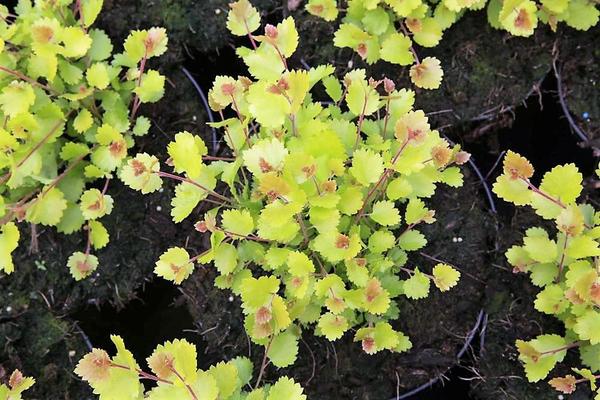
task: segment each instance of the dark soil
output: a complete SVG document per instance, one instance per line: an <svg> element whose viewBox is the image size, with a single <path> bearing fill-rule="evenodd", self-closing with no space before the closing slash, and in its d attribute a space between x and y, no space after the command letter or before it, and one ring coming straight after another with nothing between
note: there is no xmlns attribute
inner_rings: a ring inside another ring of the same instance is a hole
<svg viewBox="0 0 600 400"><path fill-rule="evenodd" d="M163 192L144 196L112 181L109 189L116 202L112 215L104 219L112 238L108 247L97 252L101 266L93 277L77 284L70 277L65 265L69 254L85 247L84 233L66 236L38 228L40 253L28 254L28 232L23 233L14 275L0 277L0 376L17 367L37 378L37 385L28 394L30 399L80 399L90 397L89 388L77 380L71 372L90 344L112 350L109 334L120 334L141 363L158 343L181 336L199 345L199 365L204 368L217 361L250 354L257 366L262 356L260 347L250 346L245 334L238 300L211 285L215 275L212 268L199 268L180 289L152 275L155 260L170 245L184 246L194 255L206 247L206 238L194 232L189 221L174 226L169 215L173 186L168 184ZM530 338L544 332L560 332L560 324L534 311L532 302L537 290L524 275L513 275L502 256L506 248L520 241L524 230L541 222L531 213L496 200L498 216L491 212L480 182L470 169L465 168L465 186L459 190L442 189L430 202L439 221L425 231L430 242L424 253L455 264L464 274L456 289L419 301L398 300L402 317L395 323L413 340L414 348L406 354L365 356L349 335L332 344L305 331L297 365L286 370L267 369L267 382L286 372L304 384L311 399L391 399L445 372L451 380L421 394L422 399L556 399L556 394L544 383L533 385L525 381L513 342L518 338ZM419 106L428 111L445 111L432 117L437 126L453 125L443 131L474 154L474 159L484 175L492 168L501 151L510 148L530 157L540 174L559 163L575 161L589 179L596 164L590 149L584 149L570 130L555 95L556 85L551 69L554 36L541 29L534 38L516 39L491 29L480 12L464 18L447 33L441 46L421 56L436 55L443 60L446 76L442 90L417 94ZM206 91L216 74L239 74L242 66L234 56L224 25L227 0L204 0L201 5L192 0L107 0L101 23L118 44L129 29L165 24L170 32L170 50L157 66L170 77L167 95L159 104L141 110L155 121L152 133L138 141L137 151L146 151L166 160L166 145L176 132L185 129L202 135L212 144L205 122L206 116L196 92L179 69L182 64L188 68ZM583 130L597 136L597 102L598 61L597 28L587 33L559 32L561 71L567 93L566 101ZM294 66L329 62L341 68L363 65L350 51L331 47L332 26L298 10L291 12L300 27L302 46L293 60ZM484 331L475 340L462 367L449 370L483 307L489 315ZM272 23L289 12L283 1L255 0ZM406 72L381 63L368 69L377 77L385 74L406 84ZM415 253L409 262L428 271L435 263ZM568 361L578 364L575 352ZM590 115L590 122L582 118L584 111ZM545 92L538 99L538 87ZM487 181L493 182L497 169Z"/></svg>
<svg viewBox="0 0 600 400"><path fill-rule="evenodd" d="M590 145L596 148L600 147L600 48L598 42L600 35L600 27L597 26L584 33L572 34L560 43L560 51L559 55L562 62L558 64L557 68L563 81L566 105L571 109L576 123L591 140Z"/></svg>

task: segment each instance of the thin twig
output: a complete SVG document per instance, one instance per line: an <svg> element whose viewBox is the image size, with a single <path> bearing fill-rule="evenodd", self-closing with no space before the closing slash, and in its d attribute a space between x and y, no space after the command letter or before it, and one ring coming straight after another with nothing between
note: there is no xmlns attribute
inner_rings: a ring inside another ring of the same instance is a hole
<svg viewBox="0 0 600 400"><path fill-rule="evenodd" d="M0 67L0 71L10 74L35 86L42 88L51 93L54 95L58 94L55 90L50 87L39 82L25 75L18 71L14 70L1 66Z"/></svg>
<svg viewBox="0 0 600 400"><path fill-rule="evenodd" d="M195 181L191 179L173 174L161 171L155 172L158 176L172 179L191 184L191 185L195 186L209 194L217 198L230 204L234 204L232 200L214 191L209 189Z"/></svg>

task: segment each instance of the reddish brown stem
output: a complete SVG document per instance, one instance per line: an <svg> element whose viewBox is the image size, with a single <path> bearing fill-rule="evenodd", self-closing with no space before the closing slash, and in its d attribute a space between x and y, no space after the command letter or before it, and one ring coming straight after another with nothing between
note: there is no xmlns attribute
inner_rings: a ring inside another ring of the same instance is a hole
<svg viewBox="0 0 600 400"><path fill-rule="evenodd" d="M25 75L18 71L7 68L3 66L0 66L0 71L2 71L17 77L20 79L28 82L35 86L37 86L46 90L50 92L54 95L58 94L55 90L50 87L39 82Z"/></svg>
<svg viewBox="0 0 600 400"><path fill-rule="evenodd" d="M192 396L193 400L198 400L198 398L197 396L189 384L187 384L183 378L179 373L174 367L170 367L170 369L185 386L190 394Z"/></svg>
<svg viewBox="0 0 600 400"><path fill-rule="evenodd" d="M385 110L386 114L384 118L384 122L383 133L384 137L385 137L389 120L390 112L389 114L389 109L391 101L392 100L388 97L386 104L386 108Z"/></svg>
<svg viewBox="0 0 600 400"><path fill-rule="evenodd" d="M219 199L228 203L233 204L232 200L224 196L223 196L216 192L207 188L200 184L190 179L173 174L165 172L159 171L160 172L155 172L157 175L163 177L191 184L191 185L195 186L209 194Z"/></svg>
<svg viewBox="0 0 600 400"><path fill-rule="evenodd" d="M142 378L164 383L172 385L173 383L172 381L160 378L156 376L146 372L140 369L134 369L135 372ZM128 370L133 370L132 368L119 364L112 362L111 362L110 366L116 368L118 368Z"/></svg>
<svg viewBox="0 0 600 400"><path fill-rule="evenodd" d="M254 389L258 388L260 384L265 371L268 364L268 353L274 339L274 335L273 337L272 335L267 346L264 353L258 377L254 387Z"/></svg>
<svg viewBox="0 0 600 400"><path fill-rule="evenodd" d="M87 257L89 256L91 249L91 227L89 222L88 221L87 228L87 239L85 253L86 261L87 263Z"/></svg>
<svg viewBox="0 0 600 400"><path fill-rule="evenodd" d="M387 168L383 173L380 178L376 183L374 187L368 192L366 197L361 208L358 213L355 219L355 224L359 223L361 219L364 214L364 211L368 203L379 187L387 180L388 176L392 170L391 168ZM407 139L402 145L392 160L391 164L392 168L408 144L409 140Z"/></svg>
<svg viewBox="0 0 600 400"><path fill-rule="evenodd" d="M555 204L564 209L566 209L566 206L558 199L556 199L549 195L544 192L532 184L531 183L528 179L520 178L520 179L526 183L531 190Z"/></svg>
<svg viewBox="0 0 600 400"><path fill-rule="evenodd" d="M307 229L302 218L302 216L297 214L295 217L297 221L301 228L301 231L303 236L303 240L305 245L308 245L309 241Z"/></svg>
<svg viewBox="0 0 600 400"><path fill-rule="evenodd" d="M105 195L108 189L109 183L110 181L110 177L107 177L105 181L105 183L101 192L103 196L104 195Z"/></svg>
<svg viewBox="0 0 600 400"><path fill-rule="evenodd" d="M549 350L542 352L538 353L541 355L546 355L553 354L566 350L570 350L568 349L579 347L581 343L577 341L575 342L574 342L558 348Z"/></svg>
<svg viewBox="0 0 600 400"><path fill-rule="evenodd" d="M564 262L566 254L566 251L569 235L565 236L565 241L563 246L562 253L559 265L557 277L556 276L555 282L559 282L561 277L564 266Z"/></svg>
<svg viewBox="0 0 600 400"><path fill-rule="evenodd" d="M251 44L254 50L258 49L255 41L251 33L246 20L244 20L244 25L246 29L248 37L249 37Z"/></svg>
<svg viewBox="0 0 600 400"><path fill-rule="evenodd" d="M358 142L359 144L361 132L366 110L368 99L367 93L365 93L363 106L362 109L361 114L360 114L357 126L357 132L354 147L355 151L358 146Z"/></svg>
<svg viewBox="0 0 600 400"><path fill-rule="evenodd" d="M213 161L235 161L236 159L237 158L225 157L221 157L205 155L205 156L201 157L204 159L202 160Z"/></svg>
<svg viewBox="0 0 600 400"><path fill-rule="evenodd" d="M216 227L216 229L221 231L227 235L231 237L238 237L236 238L251 240L261 242L270 243L271 241L267 239L265 239L255 235L241 235L218 227Z"/></svg>
<svg viewBox="0 0 600 400"><path fill-rule="evenodd" d="M140 87L142 82L143 74L145 70L147 58L147 49L146 47L144 55L140 63L140 67L138 80L136 84L136 87ZM132 111L130 119L130 122L134 120L137 112L141 104L138 93L137 95L136 93L133 103Z"/></svg>
<svg viewBox="0 0 600 400"><path fill-rule="evenodd" d="M21 161L19 161L15 167L15 169L18 168L24 164L37 150L43 146L46 142L56 131L63 123L63 121L59 121L58 123L54 125L51 129L26 155ZM0 185L3 184L10 179L11 173L10 171L0 178ZM69 112L66 117L68 117L71 112Z"/></svg>

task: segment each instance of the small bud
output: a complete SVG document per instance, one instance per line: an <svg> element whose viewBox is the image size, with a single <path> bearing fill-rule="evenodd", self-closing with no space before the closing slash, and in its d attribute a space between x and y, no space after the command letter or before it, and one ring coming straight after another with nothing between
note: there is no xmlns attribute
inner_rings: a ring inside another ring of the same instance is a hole
<svg viewBox="0 0 600 400"><path fill-rule="evenodd" d="M357 48L357 52L360 56L362 59L366 59L368 50L367 45L364 43L360 43Z"/></svg>
<svg viewBox="0 0 600 400"><path fill-rule="evenodd" d="M278 31L276 27L270 24L267 24L265 27L265 35L269 38L274 40L277 39L278 35Z"/></svg>
<svg viewBox="0 0 600 400"><path fill-rule="evenodd" d="M380 80L376 80L372 78L369 78L368 81L369 86L375 89L378 87L381 82Z"/></svg>
<svg viewBox="0 0 600 400"><path fill-rule="evenodd" d="M471 154L465 151L460 151L456 153L454 157L454 162L458 165L462 165L469 161Z"/></svg>
<svg viewBox="0 0 600 400"><path fill-rule="evenodd" d="M208 228L206 222L204 221L198 221L194 226L195 230L201 233L203 233L207 232Z"/></svg>
<svg viewBox="0 0 600 400"><path fill-rule="evenodd" d="M395 89L395 84L391 79L385 78L383 79L384 89L387 94L391 94Z"/></svg>
<svg viewBox="0 0 600 400"><path fill-rule="evenodd" d="M376 352L376 347L374 338L371 337L367 337L362 340L362 348L365 353L370 354L375 354Z"/></svg>
<svg viewBox="0 0 600 400"><path fill-rule="evenodd" d="M272 315L271 310L267 307L263 306L258 309L255 316L255 320L257 324L266 324L271 321L272 317Z"/></svg>
<svg viewBox="0 0 600 400"><path fill-rule="evenodd" d="M286 78L282 78L278 80L277 86L281 91L285 91L289 90L289 84Z"/></svg>

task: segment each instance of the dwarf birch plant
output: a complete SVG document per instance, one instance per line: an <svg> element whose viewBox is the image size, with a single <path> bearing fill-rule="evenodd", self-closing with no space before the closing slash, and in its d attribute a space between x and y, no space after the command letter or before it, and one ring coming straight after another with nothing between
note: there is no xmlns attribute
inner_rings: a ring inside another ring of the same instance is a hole
<svg viewBox="0 0 600 400"><path fill-rule="evenodd" d="M518 340L516 345L528 379L533 383L546 378L558 363L564 359L568 350L577 348L585 368L573 370L577 378L572 374L551 379L550 384L563 393L574 393L577 384L588 381L594 391L600 370L600 281L599 255L600 215L592 205L576 202L582 191L582 175L574 164L560 165L545 173L538 188L530 182L534 169L526 158L509 151L504 160L504 173L497 179L493 189L498 196L516 205L531 207L543 218L554 222L556 229L552 234L542 227L529 228L525 233L522 245L515 245L506 252L507 260L516 273L529 273L534 285L542 288L535 300L535 308L539 311L556 317L564 323L565 335L544 334L528 341ZM600 400L600 391L595 398Z"/></svg>
<svg viewBox="0 0 600 400"><path fill-rule="evenodd" d="M132 32L124 42L124 52L113 55L113 44L105 32L92 26L102 8L102 0L38 0L34 4L29 0L19 0L13 16L4 5L0 5L0 118L3 122L0 129L0 270L10 274L14 269L11 253L17 248L20 235L17 223L24 221L32 225L32 244L36 243L35 225L53 226L61 233L69 234L85 229L87 237L87 247L69 257L67 265L76 281L88 276L98 267L98 259L90 251L106 246L110 236L100 219L112 211L114 201L107 192L109 181L127 158L128 149L134 145L134 137L146 134L150 126L150 119L137 116L140 104L155 102L163 96L165 78L157 71L148 68L148 60L166 52L167 38L164 28L155 28Z"/></svg>
<svg viewBox="0 0 600 400"><path fill-rule="evenodd" d="M197 369L197 348L185 340L168 341L158 346L146 360L151 372L142 371L131 352L127 350L121 337L114 335L110 337L118 352L112 357L104 350L95 348L81 359L74 372L90 385L99 400L226 400L306 400L302 387L289 378L281 377L275 383L261 387L257 384L253 389L250 385L253 369L251 361L244 357L238 357L226 362L220 362L205 370ZM153 381L156 385L146 392L141 380Z"/></svg>
<svg viewBox="0 0 600 400"><path fill-rule="evenodd" d="M597 24L599 16L598 3L592 0L542 0L538 2L531 0L453 0L432 1L412 0L309 0L306 6L307 11L328 21L333 21L337 19L343 4L344 16L334 36L334 44L339 47L348 47L357 52L368 64L383 60L397 65L410 66L410 76L413 83L418 87L426 89L435 89L439 87L443 74L440 60L434 57L425 57L421 61L417 55L416 45L427 49L439 45L445 31L455 24L465 12L480 10L487 7L487 18L492 27L505 30L516 36L529 36L533 34L539 22L548 24L554 32L559 22L564 22L569 26L579 30L586 30Z"/></svg>
<svg viewBox="0 0 600 400"><path fill-rule="evenodd" d="M458 282L460 272L445 264L408 268L408 253L422 248L428 242L418 226L435 222L435 213L424 202L433 195L438 184L460 187L463 178L458 166L469 158L458 146L451 147L429 124L424 111L413 110L414 92L395 88L393 81L367 79L364 69L351 71L341 81L332 75L335 69L328 64L307 70L290 69L289 60L299 42L294 20L289 17L276 26L266 25L263 34L256 34L260 24L259 13L244 0L232 4L227 26L236 35L248 35L252 48L240 47L237 52L247 66L250 77L217 76L209 93L210 106L224 118L213 126L221 129L231 157L210 157L201 138L188 132L179 132L168 146L169 159L164 167L175 171L165 172L156 157L140 153L123 168L123 182L146 193L158 189L163 178L178 180L171 214L175 223L189 217L201 200L217 204L194 224L198 232L210 234L210 250L194 256L181 247L172 247L157 260L155 274L179 284L191 274L195 264L213 263L219 274L215 282L218 287L231 290L241 298L246 329L253 342L265 346L269 361L280 368L295 361L301 329L313 326L316 333L334 341L352 329L355 338L369 355L383 350L404 351L412 347L409 338L389 324L400 315L393 299L402 295L416 300L427 296L432 283L441 291L448 290ZM312 94L318 87L330 96L327 102L316 101ZM216 192L218 182L228 189L229 196Z"/></svg>

